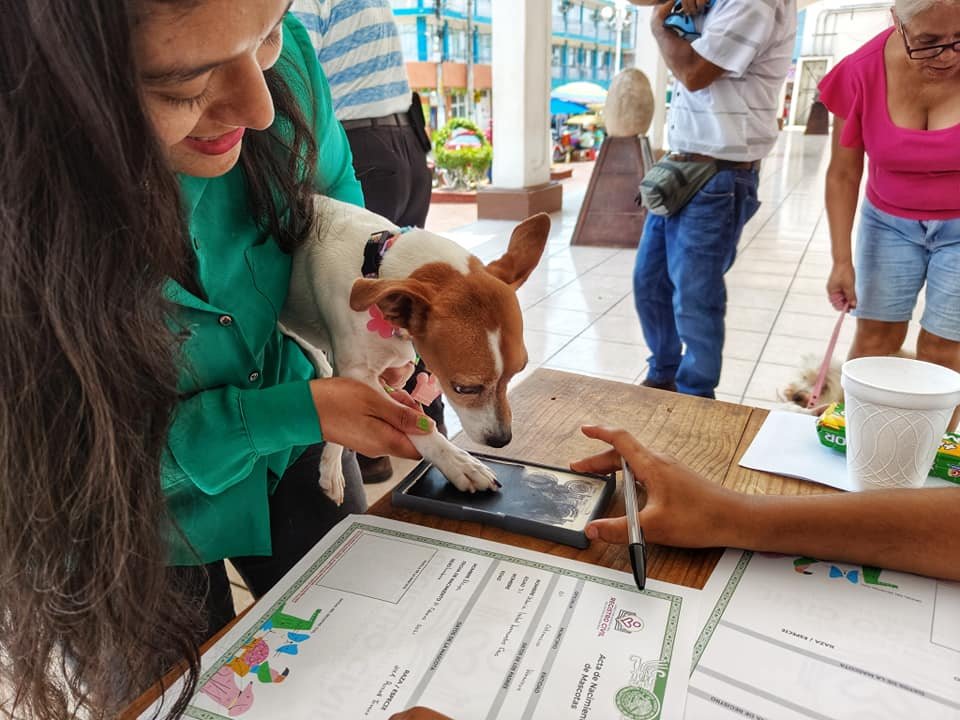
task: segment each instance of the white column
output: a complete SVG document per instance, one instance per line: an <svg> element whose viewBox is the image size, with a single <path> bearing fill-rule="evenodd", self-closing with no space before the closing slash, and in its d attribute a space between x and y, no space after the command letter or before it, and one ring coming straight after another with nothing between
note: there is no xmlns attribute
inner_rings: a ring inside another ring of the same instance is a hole
<svg viewBox="0 0 960 720"><path fill-rule="evenodd" d="M616 34L615 44L614 75L619 74L622 68L622 41L625 30L625 21L628 11L628 4L627 0L614 0L615 4L614 15L614 27Z"/></svg>
<svg viewBox="0 0 960 720"><path fill-rule="evenodd" d="M552 4L550 0L492 0L492 66L494 142L493 185L500 188L517 189L540 185L550 181L551 151L549 113L551 74Z"/></svg>
<svg viewBox="0 0 960 720"><path fill-rule="evenodd" d="M667 67L663 60L650 28L650 22L653 9L649 7L637 7L635 43L635 66L645 74L651 83L655 101L655 111L651 127L648 135L653 149L664 148L664 131L666 119L666 95L668 80Z"/></svg>

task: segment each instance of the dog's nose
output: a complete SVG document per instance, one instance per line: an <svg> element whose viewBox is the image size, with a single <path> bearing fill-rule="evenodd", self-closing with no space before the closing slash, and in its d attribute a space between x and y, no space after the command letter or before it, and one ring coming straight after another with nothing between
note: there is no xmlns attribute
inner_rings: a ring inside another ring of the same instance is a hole
<svg viewBox="0 0 960 720"><path fill-rule="evenodd" d="M512 441L512 432L508 430L500 433L488 435L485 438L485 444L491 447L498 448L504 447Z"/></svg>

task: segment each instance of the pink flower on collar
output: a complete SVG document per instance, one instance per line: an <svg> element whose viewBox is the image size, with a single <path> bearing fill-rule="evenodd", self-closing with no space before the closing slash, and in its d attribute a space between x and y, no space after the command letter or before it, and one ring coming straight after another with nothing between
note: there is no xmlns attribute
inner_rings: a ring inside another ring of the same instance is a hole
<svg viewBox="0 0 960 720"><path fill-rule="evenodd" d="M397 330L384 316L378 305L372 305L368 311L371 318L366 327L369 331L378 333L382 338L387 339L395 336Z"/></svg>
<svg viewBox="0 0 960 720"><path fill-rule="evenodd" d="M417 376L415 389L410 394L413 399L424 405L430 405L441 393L441 389L435 376L421 371Z"/></svg>
<svg viewBox="0 0 960 720"><path fill-rule="evenodd" d="M383 249L382 254L384 254L392 248L395 243L406 230L401 230L401 231L393 235L385 241L383 245Z"/></svg>

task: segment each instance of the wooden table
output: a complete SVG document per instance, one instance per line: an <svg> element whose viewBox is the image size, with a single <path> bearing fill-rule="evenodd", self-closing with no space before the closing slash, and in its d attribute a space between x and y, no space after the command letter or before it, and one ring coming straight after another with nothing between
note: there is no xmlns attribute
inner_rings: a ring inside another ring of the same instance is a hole
<svg viewBox="0 0 960 720"><path fill-rule="evenodd" d="M579 429L582 424L602 424L623 427L651 448L671 454L711 480L747 493L802 495L836 491L821 485L741 468L738 464L768 414L766 410L704 399L584 376L540 369L510 393L513 416L513 440L508 448L498 451L471 443L464 434L458 437L457 444L470 450L561 466L604 449L602 444L584 437ZM463 534L630 572L630 562L624 547L595 541L585 551L471 522L452 520L392 507L389 493L369 510L371 514ZM722 554L722 549L685 550L648 544L648 577L701 589ZM145 694L121 717L134 719L158 697L156 689ZM607 515L622 515L625 507L619 487ZM230 628L226 628L205 645L205 649Z"/></svg>
<svg viewBox="0 0 960 720"><path fill-rule="evenodd" d="M540 369L509 394L513 416L513 440L508 447L497 451L474 443L461 434L456 444L472 451L562 466L569 462L601 451L605 446L582 435L579 429L582 424L603 424L625 428L648 447L673 455L706 477L731 488L750 493L799 495L836 491L813 483L741 468L738 464L768 414L766 410L672 393L590 377ZM625 547L595 541L585 551L472 522L452 520L393 507L389 493L369 510L371 514L495 541L628 572L632 571ZM686 550L647 544L648 577L701 589L721 556L723 550ZM607 515L622 515L625 507L619 485Z"/></svg>

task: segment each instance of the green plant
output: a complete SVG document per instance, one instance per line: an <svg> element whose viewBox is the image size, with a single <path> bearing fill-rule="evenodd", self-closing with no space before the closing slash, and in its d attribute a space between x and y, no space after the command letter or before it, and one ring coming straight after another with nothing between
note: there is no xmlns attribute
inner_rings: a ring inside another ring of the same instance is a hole
<svg viewBox="0 0 960 720"><path fill-rule="evenodd" d="M492 162L493 148L478 126L471 121L463 118L453 118L442 128L435 133L433 149L436 167L447 171L455 187L475 188L486 176ZM453 149L445 147L456 130L465 130L477 137L480 144L476 146L464 146Z"/></svg>

